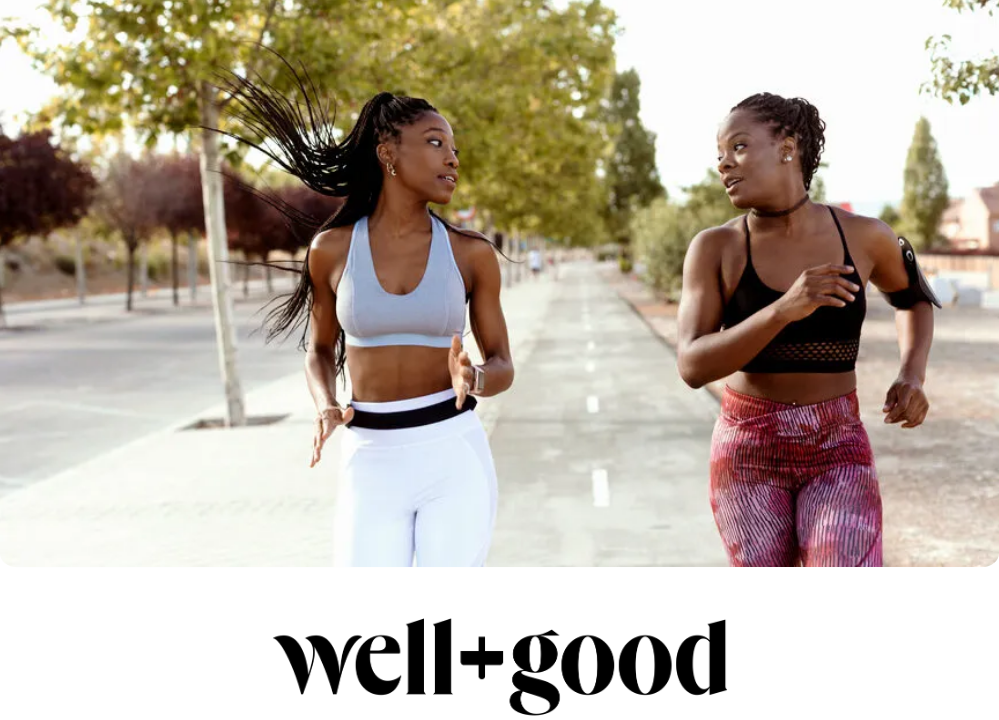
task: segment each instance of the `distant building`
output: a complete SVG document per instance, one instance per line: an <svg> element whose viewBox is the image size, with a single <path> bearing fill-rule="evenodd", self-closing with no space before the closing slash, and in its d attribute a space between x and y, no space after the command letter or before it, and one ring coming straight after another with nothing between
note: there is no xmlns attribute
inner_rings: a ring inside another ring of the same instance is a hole
<svg viewBox="0 0 999 720"><path fill-rule="evenodd" d="M953 199L941 218L940 232L954 249L969 251L982 251L999 252L999 183L989 187L975 189L967 198Z"/></svg>

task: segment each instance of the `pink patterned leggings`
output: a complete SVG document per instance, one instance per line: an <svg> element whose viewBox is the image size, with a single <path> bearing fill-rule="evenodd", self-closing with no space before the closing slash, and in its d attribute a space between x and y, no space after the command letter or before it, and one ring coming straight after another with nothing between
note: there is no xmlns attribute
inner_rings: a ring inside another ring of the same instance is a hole
<svg viewBox="0 0 999 720"><path fill-rule="evenodd" d="M860 417L856 392L814 405L790 405L738 393L726 387L712 441L710 471L710 497L714 517L732 566L882 566L882 508L879 486L869 439Z"/></svg>

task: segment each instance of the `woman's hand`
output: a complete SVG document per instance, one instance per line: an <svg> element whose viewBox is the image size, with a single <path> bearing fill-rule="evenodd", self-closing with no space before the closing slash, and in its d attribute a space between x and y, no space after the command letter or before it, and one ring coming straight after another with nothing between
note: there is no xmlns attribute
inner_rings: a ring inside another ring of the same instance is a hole
<svg viewBox="0 0 999 720"><path fill-rule="evenodd" d="M314 467L320 461L322 448L337 426L347 424L353 419L354 409L348 406L345 410L338 407L326 408L319 413L316 419L314 435L312 456L310 468Z"/></svg>
<svg viewBox="0 0 999 720"><path fill-rule="evenodd" d="M853 272L851 267L834 264L827 264L805 270L797 279L790 289L775 304L783 318L788 321L798 321L810 315L820 306L845 307L848 302L853 302L860 287L839 275Z"/></svg>
<svg viewBox="0 0 999 720"><path fill-rule="evenodd" d="M927 415L929 403L918 378L902 373L893 383L888 390L883 410L886 414L884 423L893 424L903 421L902 428L913 428L921 424Z"/></svg>
<svg viewBox="0 0 999 720"><path fill-rule="evenodd" d="M462 349L460 335L453 335L448 358L448 364L453 386L457 396L456 401L456 407L461 409L466 398L471 392L474 382L474 370L467 352Z"/></svg>

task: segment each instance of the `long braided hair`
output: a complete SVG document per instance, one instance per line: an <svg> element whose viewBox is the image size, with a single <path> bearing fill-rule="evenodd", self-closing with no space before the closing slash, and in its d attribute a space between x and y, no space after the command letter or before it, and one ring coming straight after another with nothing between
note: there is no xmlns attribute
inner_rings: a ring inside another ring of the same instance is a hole
<svg viewBox="0 0 999 720"><path fill-rule="evenodd" d="M825 143L824 134L826 125L819 115L817 108L802 98L785 98L779 95L768 93L758 93L747 98L731 109L733 111L742 109L752 112L759 121L772 125L775 137L795 137L798 144L798 151L805 189L809 190L814 175L818 168Z"/></svg>
<svg viewBox="0 0 999 720"><path fill-rule="evenodd" d="M351 225L374 211L383 186L381 166L376 154L377 144L398 138L401 130L435 108L425 99L380 92L365 103L353 128L340 142L336 142L335 109L331 118L329 103L321 101L315 85L303 67L302 75L275 51L271 50L288 69L305 110L261 79L259 84L229 72L220 77L220 86L231 95L234 106L228 112L264 141L255 142L229 132L218 131L261 152L314 191L329 196L346 198L339 209L323 223L276 197L245 187L281 212L294 225L307 227L316 234L332 228ZM314 297L312 281L308 267L310 249L307 249L296 288L268 312L264 322L266 342L304 326L298 348L306 349L308 341L308 326ZM346 355L345 334L341 328L334 346L334 374L344 380ZM430 214L455 232L482 240L481 235L468 233L446 221L431 210ZM267 263L273 267L288 270L283 266Z"/></svg>

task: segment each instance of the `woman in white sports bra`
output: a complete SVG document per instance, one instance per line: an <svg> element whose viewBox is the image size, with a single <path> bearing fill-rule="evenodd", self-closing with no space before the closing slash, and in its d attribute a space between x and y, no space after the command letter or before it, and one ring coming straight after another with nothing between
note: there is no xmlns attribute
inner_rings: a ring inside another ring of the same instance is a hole
<svg viewBox="0 0 999 720"><path fill-rule="evenodd" d="M269 139L265 145L237 138L265 153L315 191L347 199L339 211L319 228L309 247L297 290L268 315L268 340L305 321L306 379L317 408L312 465L319 463L326 440L342 425L334 564L356 566L483 566L490 545L496 512L497 479L487 436L474 410L476 399L508 390L514 377L506 325L500 302L501 277L495 246L479 233L453 228L429 210L428 203L449 204L458 180L458 152L449 123L425 100L379 93L364 106L353 129L337 144L332 122L295 73L307 113L273 91L232 75L228 84L238 108L233 111ZM468 302L470 326L485 363L474 368L462 346ZM353 394L348 403L337 402L335 383L347 367Z"/></svg>

